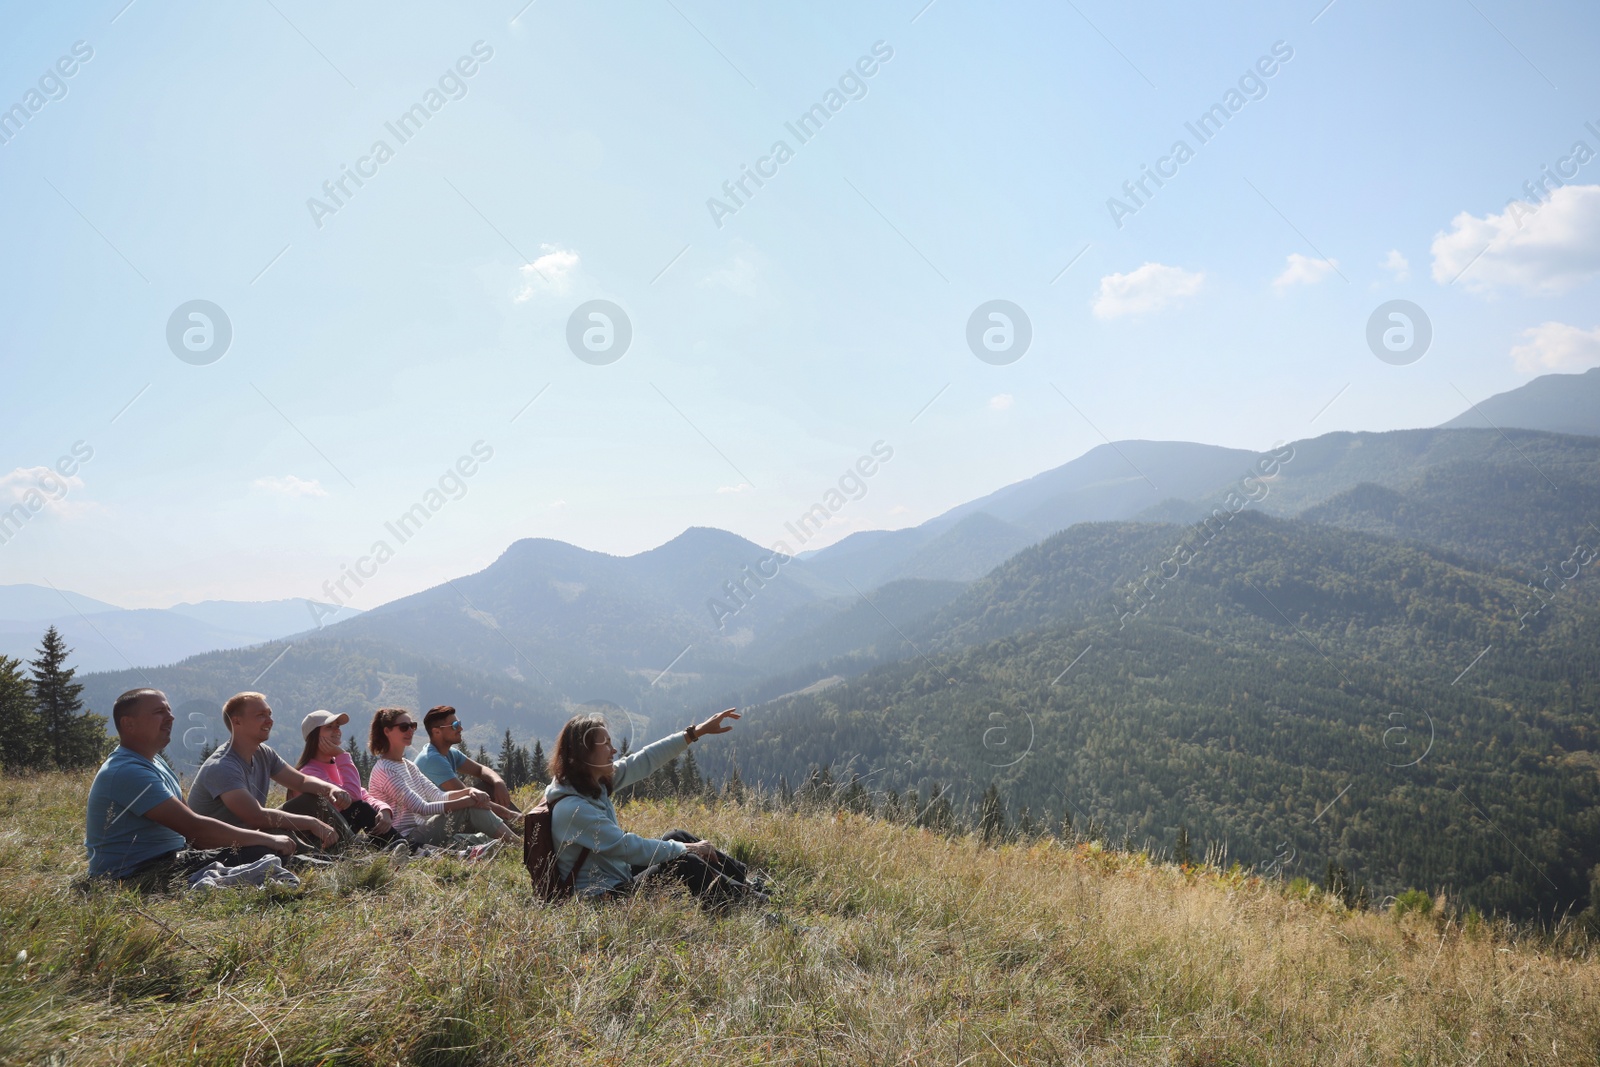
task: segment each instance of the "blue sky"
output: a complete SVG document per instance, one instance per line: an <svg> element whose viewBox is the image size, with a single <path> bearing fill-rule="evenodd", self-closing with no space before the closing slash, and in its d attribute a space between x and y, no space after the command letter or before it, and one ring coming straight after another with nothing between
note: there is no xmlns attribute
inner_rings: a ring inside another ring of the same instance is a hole
<svg viewBox="0 0 1600 1067"><path fill-rule="evenodd" d="M1256 448L1325 431L1431 426L1538 373L1600 364L1600 160L1574 157L1576 141L1600 153L1599 11L1579 3L1233 4L1224 13L1181 5L812 4L735 10L687 0L639 4L317 5L294 0L216 5L113 2L8 8L0 41L0 107L23 106L0 144L7 255L0 261L6 417L0 421L0 508L20 501L80 441L94 452L0 548L0 581L50 583L124 605L312 596L383 538L395 549L353 603L365 608L487 565L514 539L542 535L621 555L655 546L692 525L719 526L768 545L879 440L895 451L826 535L905 525L1074 458L1108 438L1184 439ZM1397 298L1423 308L1434 337L1420 360L1391 366L1367 347L1368 317ZM591 299L620 305L633 327L627 352L600 366L568 349L568 317ZM968 316L997 298L1022 308L1033 336L1021 359L993 365L967 347ZM198 299L223 309L233 333L225 355L201 366L178 359L166 336L175 309ZM1182 138L1193 154L1118 227L1107 204ZM1203 145L1185 126L1266 66ZM773 173L730 214L707 203L758 163ZM838 108L804 144L786 127L833 90ZM421 532L399 545L384 524L428 501L437 505ZM433 91L437 109L403 143L387 126ZM322 184L359 165L370 174L330 214ZM1549 166L1568 176L1536 202L1524 188ZM782 139L790 158L761 164Z"/></svg>

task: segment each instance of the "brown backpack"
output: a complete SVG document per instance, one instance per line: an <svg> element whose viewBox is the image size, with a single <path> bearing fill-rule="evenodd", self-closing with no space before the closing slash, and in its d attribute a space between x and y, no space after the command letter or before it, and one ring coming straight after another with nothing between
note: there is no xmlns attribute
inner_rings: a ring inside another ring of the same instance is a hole
<svg viewBox="0 0 1600 1067"><path fill-rule="evenodd" d="M553 805L543 798L524 815L523 825L524 863L530 874L535 894L545 902L558 902L572 895L575 881L589 854L588 848L582 850L568 875L562 879L558 873L558 852L553 835Z"/></svg>

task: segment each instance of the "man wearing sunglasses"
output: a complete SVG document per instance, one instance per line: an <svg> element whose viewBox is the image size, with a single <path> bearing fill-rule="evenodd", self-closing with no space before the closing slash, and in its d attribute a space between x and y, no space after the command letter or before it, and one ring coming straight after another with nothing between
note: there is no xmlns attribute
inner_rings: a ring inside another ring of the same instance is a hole
<svg viewBox="0 0 1600 1067"><path fill-rule="evenodd" d="M472 830L509 842L520 842L518 835L507 825L507 821L520 821L520 813L512 808L508 789L502 777L493 770L474 761L457 747L462 741L462 725L453 706L441 705L433 708L423 717L423 726L428 736L428 744L415 765L436 785L446 792L468 788L463 776L475 776L482 779L492 802L488 808L466 808L465 816Z"/></svg>
<svg viewBox="0 0 1600 1067"><path fill-rule="evenodd" d="M401 708L380 708L374 713L369 736L369 748L378 757L371 772L368 788L371 794L388 805L394 813L393 827L412 846L442 846L451 840L448 813L466 809L484 809L492 803L487 794L478 789L441 790L405 754L419 726L408 710ZM501 847L501 841L495 840L469 850L468 859L487 858Z"/></svg>

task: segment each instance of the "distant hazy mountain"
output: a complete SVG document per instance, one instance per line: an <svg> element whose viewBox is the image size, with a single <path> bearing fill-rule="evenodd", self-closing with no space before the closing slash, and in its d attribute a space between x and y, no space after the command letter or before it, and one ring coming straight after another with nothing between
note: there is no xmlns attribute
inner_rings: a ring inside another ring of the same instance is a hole
<svg viewBox="0 0 1600 1067"><path fill-rule="evenodd" d="M33 658L43 632L53 624L75 652L70 662L82 672L110 671L172 663L207 652L259 644L312 628L314 622L306 601L246 602L218 601L178 605L169 609L126 609L72 592L33 585L0 586L0 654L25 659ZM341 608L336 614L324 613L323 618L352 618L360 612Z"/></svg>
<svg viewBox="0 0 1600 1067"><path fill-rule="evenodd" d="M1600 436L1600 366L1579 374L1551 374L1541 376L1518 388L1492 396L1444 424L1441 428L1463 428L1512 427L1557 433Z"/></svg>
<svg viewBox="0 0 1600 1067"><path fill-rule="evenodd" d="M0 621L26 621L51 619L78 611L88 614L106 611L120 610L116 606L69 591L29 584L0 585Z"/></svg>
<svg viewBox="0 0 1600 1067"><path fill-rule="evenodd" d="M863 590L899 578L974 580L1019 550L1077 522L1128 519L1168 498L1190 499L1246 473L1258 454L1249 451L1187 442L1125 441L1097 447L1068 463L956 507L914 528L856 533L804 560L821 579L847 580Z"/></svg>
<svg viewBox="0 0 1600 1067"><path fill-rule="evenodd" d="M326 634L381 642L428 653L480 670L552 684L562 691L621 702L635 698L641 689L666 689L698 676L736 673L740 650L796 609L851 592L845 586L818 581L799 560L778 567L766 549L726 531L694 527L660 547L628 557L617 557L542 538L516 542L485 570L392 602L325 630Z"/></svg>
<svg viewBox="0 0 1600 1067"><path fill-rule="evenodd" d="M200 653L260 643L259 637L228 631L162 609L117 609L85 616L75 614L28 622L0 621L0 654L23 659L33 659L45 628L54 625L73 652L69 663L81 672L117 670L173 663Z"/></svg>
<svg viewBox="0 0 1600 1067"><path fill-rule="evenodd" d="M176 604L169 610L226 630L257 635L257 640L270 640L318 627L318 619L324 625L361 615L359 610L347 607L335 608L324 604L318 612L313 613L310 601L302 598L262 602L221 601L217 600Z"/></svg>

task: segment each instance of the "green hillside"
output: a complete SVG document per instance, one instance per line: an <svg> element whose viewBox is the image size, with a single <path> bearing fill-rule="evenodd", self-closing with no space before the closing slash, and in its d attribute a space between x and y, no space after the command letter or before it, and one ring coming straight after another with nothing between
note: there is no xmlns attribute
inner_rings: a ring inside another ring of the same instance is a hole
<svg viewBox="0 0 1600 1067"><path fill-rule="evenodd" d="M1381 895L1412 885L1440 888L1485 910L1550 915L1585 897L1588 869L1600 860L1600 611L1576 596L1557 601L1519 630L1527 591L1509 579L1392 540L1244 513L1122 627L1126 599L1109 599L1180 534L1175 528L1111 524L1076 527L1019 556L943 610L918 655L841 684L757 708L731 751L746 779L800 781L812 766L830 764L836 780L859 772L880 788L916 789L925 804L939 787L969 805L991 781L1016 808L1097 826L1113 838L1170 846L1180 827L1248 865L1292 861L1298 871L1316 873L1330 860L1343 864Z"/></svg>

